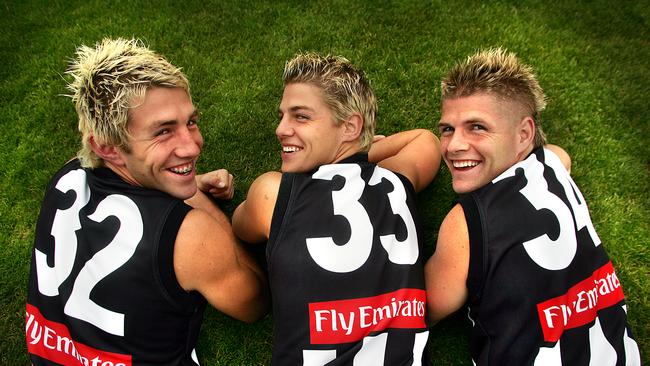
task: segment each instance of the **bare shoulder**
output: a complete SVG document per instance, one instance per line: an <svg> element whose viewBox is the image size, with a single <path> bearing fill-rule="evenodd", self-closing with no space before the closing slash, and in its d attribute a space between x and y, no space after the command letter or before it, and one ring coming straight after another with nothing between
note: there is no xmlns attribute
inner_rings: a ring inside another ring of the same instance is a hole
<svg viewBox="0 0 650 366"><path fill-rule="evenodd" d="M461 204L456 204L450 211L446 216L441 226L441 231L443 231L447 234L453 234L452 237L459 237L459 239L467 238L468 236L467 225L465 216Z"/></svg>
<svg viewBox="0 0 650 366"><path fill-rule="evenodd" d="M266 312L266 301L265 279L255 262L240 246L227 219L221 220L200 209L193 209L186 216L179 230L175 243L173 258L176 277L181 287L187 291L198 291L217 309L237 319L249 322L256 320Z"/></svg>
<svg viewBox="0 0 650 366"><path fill-rule="evenodd" d="M428 318L431 325L459 309L466 301L468 292L466 286L469 269L469 239L466 221L462 207L458 203L446 216L440 228L436 249L433 255L425 265L425 276L427 289L428 311Z"/></svg>
<svg viewBox="0 0 650 366"><path fill-rule="evenodd" d="M227 271L230 266L235 253L236 240L230 226L227 221L218 220L202 209L192 209L186 216L180 227L175 241L174 254L174 269L180 285L186 290L199 290L204 278L211 276L214 272Z"/></svg>
<svg viewBox="0 0 650 366"><path fill-rule="evenodd" d="M553 152L556 156L557 155L560 160L569 173L570 171L571 173L571 167L572 163L570 155L561 147L557 145L552 144L548 144L543 147Z"/></svg>
<svg viewBox="0 0 650 366"><path fill-rule="evenodd" d="M282 177L282 173L274 171L270 171L263 174L256 178L249 188L247 200L250 198L263 199L265 200L273 198L277 198L277 194L281 181ZM251 197L251 195L255 195L255 197Z"/></svg>
<svg viewBox="0 0 650 366"><path fill-rule="evenodd" d="M233 229L238 238L250 243L257 243L262 242L268 239L273 212L277 200L278 192L282 177L282 174L278 172L267 172L258 177L250 186L248 192L246 199L237 207L232 217Z"/></svg>
<svg viewBox="0 0 650 366"><path fill-rule="evenodd" d="M455 261L460 260L464 261L469 259L469 236L466 219L461 204L456 204L445 217L440 227L439 232L436 249L434 256L444 256L443 260Z"/></svg>

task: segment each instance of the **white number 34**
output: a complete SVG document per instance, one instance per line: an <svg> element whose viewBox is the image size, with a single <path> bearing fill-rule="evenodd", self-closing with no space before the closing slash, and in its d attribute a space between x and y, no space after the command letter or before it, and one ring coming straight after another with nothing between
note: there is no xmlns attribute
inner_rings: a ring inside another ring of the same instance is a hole
<svg viewBox="0 0 650 366"><path fill-rule="evenodd" d="M548 190L548 185L544 177L544 166L537 158L535 154L531 154L526 160L522 162L528 182L519 192L533 205L536 210L548 209L556 216L559 227L559 236L554 240L545 234L523 243L525 249L532 260L540 266L549 270L560 270L566 268L572 262L577 250L576 231L586 227L594 245L598 246L601 242L594 228L583 196L556 155L545 151L546 163L553 168L566 196L575 218L575 226L569 207L557 196ZM517 166L511 168L498 177L495 182L514 175Z"/></svg>

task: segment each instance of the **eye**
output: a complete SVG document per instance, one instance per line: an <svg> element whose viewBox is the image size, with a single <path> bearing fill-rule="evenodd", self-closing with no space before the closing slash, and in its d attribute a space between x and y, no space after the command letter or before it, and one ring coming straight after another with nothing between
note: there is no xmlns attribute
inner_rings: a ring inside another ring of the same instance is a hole
<svg viewBox="0 0 650 366"><path fill-rule="evenodd" d="M441 125L443 126L439 126L438 130L439 130L440 135L447 135L453 132L455 130L451 127L446 125Z"/></svg>
<svg viewBox="0 0 650 366"><path fill-rule="evenodd" d="M472 130L481 131L486 130L485 126L481 125L483 124L474 123L476 124L472 124L471 127Z"/></svg>
<svg viewBox="0 0 650 366"><path fill-rule="evenodd" d="M160 136L165 135L170 133L170 130L166 128L164 129L163 129L156 131L155 136Z"/></svg>
<svg viewBox="0 0 650 366"><path fill-rule="evenodd" d="M309 116L308 116L304 114L300 114L300 113L295 115L295 119L298 121L308 121L310 119Z"/></svg>

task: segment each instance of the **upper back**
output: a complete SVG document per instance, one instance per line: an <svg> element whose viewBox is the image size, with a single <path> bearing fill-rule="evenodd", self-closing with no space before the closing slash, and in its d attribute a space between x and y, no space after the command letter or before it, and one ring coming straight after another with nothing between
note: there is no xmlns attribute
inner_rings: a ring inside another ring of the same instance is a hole
<svg viewBox="0 0 650 366"><path fill-rule="evenodd" d="M276 326L275 331L274 362L278 364L291 364L302 361L303 350L326 349L335 354L337 361L346 364L364 353L361 344L371 344L373 339L388 339L384 362L374 357L384 357L384 351L373 354L371 364L400 364L422 351L428 335L424 321L424 286L420 223L415 210L414 192L408 179L373 164L356 162L353 158L340 163L321 166L317 171L307 174L283 174L272 223L267 255ZM404 307L408 304L410 313L390 312L382 323L371 315L385 307ZM331 317L332 311L345 317L345 328L338 320ZM404 328L395 333L392 328ZM369 316L362 318L364 310ZM368 336L369 332L378 337Z"/></svg>
<svg viewBox="0 0 650 366"><path fill-rule="evenodd" d="M624 354L623 344L629 340L626 330L623 292L618 281L610 281L617 276L592 225L584 198L558 158L547 150L537 149L528 158L509 169L486 186L461 199L469 231L471 255L468 286L469 294L470 316L475 322L472 339L473 358L479 364L557 364L548 360L556 356L569 364L581 364L585 362ZM546 348L557 344L558 339L562 347Z"/></svg>
<svg viewBox="0 0 650 366"><path fill-rule="evenodd" d="M37 336L45 326L56 330L56 337L84 344L87 348L77 348L76 353L91 360L91 352L98 352L104 360L115 362L121 357L133 357L134 365L139 362L178 363L190 361L191 349L185 348L196 339L198 329L191 325L201 315L205 302L200 296L185 293L176 282L173 272L173 245L178 228L189 208L181 201L159 192L143 189L126 184L108 169L81 169L77 161L72 161L56 175L45 196L38 222L30 277L27 314L27 335L30 353L41 354L47 350L46 340ZM47 358L69 365L75 357L70 350L49 351Z"/></svg>

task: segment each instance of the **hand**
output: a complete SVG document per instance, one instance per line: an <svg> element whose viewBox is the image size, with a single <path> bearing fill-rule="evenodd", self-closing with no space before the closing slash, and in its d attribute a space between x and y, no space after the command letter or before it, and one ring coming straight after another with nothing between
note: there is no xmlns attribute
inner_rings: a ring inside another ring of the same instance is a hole
<svg viewBox="0 0 650 366"><path fill-rule="evenodd" d="M233 175L229 173L226 169L219 169L203 174L197 175L196 180L198 189L219 199L225 200L229 200L233 198L234 192Z"/></svg>

